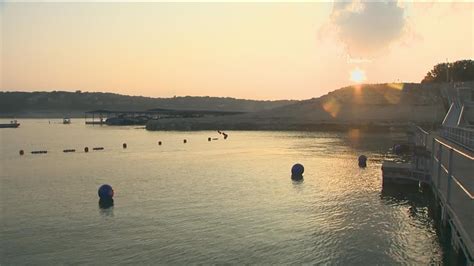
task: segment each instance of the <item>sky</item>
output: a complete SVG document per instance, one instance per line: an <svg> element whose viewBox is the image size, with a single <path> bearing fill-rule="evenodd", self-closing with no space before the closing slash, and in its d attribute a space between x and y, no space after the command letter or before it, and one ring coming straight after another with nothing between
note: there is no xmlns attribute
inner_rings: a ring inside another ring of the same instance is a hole
<svg viewBox="0 0 474 266"><path fill-rule="evenodd" d="M18 2L8 1L0 3L0 81L0 91L40 91L67 90L98 91L155 97L192 96L211 96L266 100L289 99L306 99L320 96L344 86L363 83L419 82L436 63L474 58L474 2L430 2L362 1L314 2L294 3L272 2L257 3L247 2L236 3L214 2L205 3L161 2Z"/></svg>

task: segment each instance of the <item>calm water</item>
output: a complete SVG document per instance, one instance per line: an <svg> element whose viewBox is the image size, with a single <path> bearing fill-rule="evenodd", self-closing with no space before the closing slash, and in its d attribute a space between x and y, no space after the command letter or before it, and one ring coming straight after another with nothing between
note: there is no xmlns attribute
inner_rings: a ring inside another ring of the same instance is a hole
<svg viewBox="0 0 474 266"><path fill-rule="evenodd" d="M229 132L229 139L208 142L207 137L221 137L215 132L150 132L132 127L85 126L82 120L75 119L71 125L56 124L60 120L22 120L19 129L1 129L0 162L1 232L0 237L1 265L22 264L90 264L131 263L135 264L254 263L402 264L442 264L442 251L426 206L420 195L393 197L381 193L381 160L392 143L391 138L404 137L396 134L326 133L298 132ZM115 206L105 210L98 207L97 188L104 183L110 183L115 189ZM290 179L290 168L296 161L305 165L304 183L293 183ZM368 168L357 168L357 156L365 153L369 158ZM82 152L85 147L104 146L104 151ZM30 150L48 149L46 155L31 155ZM76 153L65 154L61 151L68 148L79 149ZM25 156L17 155L20 149L25 149ZM121 149L125 141L129 148ZM162 146L157 145L158 140L163 142Z"/></svg>

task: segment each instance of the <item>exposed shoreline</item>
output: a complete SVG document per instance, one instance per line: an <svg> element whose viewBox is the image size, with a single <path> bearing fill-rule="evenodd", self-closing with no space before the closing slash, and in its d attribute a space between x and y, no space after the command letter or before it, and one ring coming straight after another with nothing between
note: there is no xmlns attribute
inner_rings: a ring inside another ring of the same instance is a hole
<svg viewBox="0 0 474 266"><path fill-rule="evenodd" d="M147 130L254 130L277 130L281 131L308 130L312 131L325 130L345 131L353 128L380 131L386 131L401 128L406 129L413 124L426 125L431 128L441 123L446 112L444 100L441 90L446 84L406 84L373 84L345 87L318 98L306 100L269 110L244 114L221 117L181 118L149 120L146 127Z"/></svg>
<svg viewBox="0 0 474 266"><path fill-rule="evenodd" d="M410 122L384 123L373 122L365 123L333 123L329 122L301 123L279 123L270 121L236 122L229 121L228 123L202 122L203 121L184 121L176 119L172 121L163 121L166 119L149 121L146 126L146 129L152 131L200 131L219 130L224 131L228 130L239 131L330 131L341 132L355 130L377 132L405 131L411 127L414 124ZM435 128L438 123L417 123L417 124L427 128Z"/></svg>

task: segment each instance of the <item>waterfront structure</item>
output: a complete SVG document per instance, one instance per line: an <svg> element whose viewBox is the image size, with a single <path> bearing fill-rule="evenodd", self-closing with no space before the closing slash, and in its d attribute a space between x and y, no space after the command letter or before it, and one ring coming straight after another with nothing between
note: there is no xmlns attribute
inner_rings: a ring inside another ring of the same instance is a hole
<svg viewBox="0 0 474 266"><path fill-rule="evenodd" d="M11 123L4 123L0 124L0 128L18 128L20 125L21 124L16 121L18 120L13 120L11 121L9 122Z"/></svg>
<svg viewBox="0 0 474 266"><path fill-rule="evenodd" d="M145 125L150 120L154 120L168 118L194 118L208 116L218 116L242 114L246 112L230 111L200 110L178 110L157 108L144 111L116 110L99 110L89 111L85 113L85 124L96 125Z"/></svg>
<svg viewBox="0 0 474 266"><path fill-rule="evenodd" d="M443 238L449 243L451 248L458 254L457 263L461 265L474 265L474 88L473 84L456 84L451 87L443 89L442 93L449 105L449 109L440 128L430 132L414 125L414 130L410 136L410 140L412 144L413 158L410 163L398 164L391 162L384 162L382 167L383 175L383 185L386 186L395 183L399 184L422 185L433 193L431 208Z"/></svg>

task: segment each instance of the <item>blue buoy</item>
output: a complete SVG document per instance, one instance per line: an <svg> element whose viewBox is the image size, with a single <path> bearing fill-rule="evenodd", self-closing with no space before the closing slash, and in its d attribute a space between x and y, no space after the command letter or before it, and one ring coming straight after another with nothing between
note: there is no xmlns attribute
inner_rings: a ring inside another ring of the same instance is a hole
<svg viewBox="0 0 474 266"><path fill-rule="evenodd" d="M292 170L291 168L292 178L294 180L299 180L303 179L304 167L302 164L296 163L298 164L293 165Z"/></svg>
<svg viewBox="0 0 474 266"><path fill-rule="evenodd" d="M111 199L112 199L114 195L114 191L110 185L106 184L104 184L99 188L98 193L99 198L104 200Z"/></svg>
<svg viewBox="0 0 474 266"><path fill-rule="evenodd" d="M367 157L365 155L361 155L360 157L359 155L358 162L359 167L366 167L367 165Z"/></svg>

